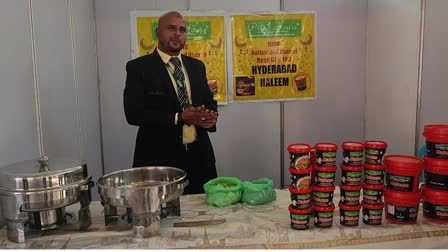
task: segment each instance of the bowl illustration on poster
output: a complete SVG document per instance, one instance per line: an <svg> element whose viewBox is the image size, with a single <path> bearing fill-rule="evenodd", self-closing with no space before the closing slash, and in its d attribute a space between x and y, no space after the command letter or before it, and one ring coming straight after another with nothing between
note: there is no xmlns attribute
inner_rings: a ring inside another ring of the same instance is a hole
<svg viewBox="0 0 448 252"><path fill-rule="evenodd" d="M236 96L254 96L255 94L255 77L253 76L237 76L236 78L235 76L236 90Z"/></svg>
<svg viewBox="0 0 448 252"><path fill-rule="evenodd" d="M311 80L307 73L303 72L301 72L293 76L294 86L295 90L296 90L299 92L303 92L309 89L310 83L311 85Z"/></svg>

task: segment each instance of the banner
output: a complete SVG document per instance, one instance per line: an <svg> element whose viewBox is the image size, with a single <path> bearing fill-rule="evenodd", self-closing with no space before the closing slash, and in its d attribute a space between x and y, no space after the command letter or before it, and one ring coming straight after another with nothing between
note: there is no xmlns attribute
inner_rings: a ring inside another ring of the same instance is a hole
<svg viewBox="0 0 448 252"><path fill-rule="evenodd" d="M219 104L227 104L227 98L226 49L225 44L226 39L225 22L225 17L221 15L205 16L198 13L197 14L190 12L182 13L187 23L187 41L181 53L201 60L206 65L208 84L215 98ZM165 13L161 11L131 11L131 46L132 58L134 58L152 53L156 49L158 41L157 42L156 30L159 17Z"/></svg>
<svg viewBox="0 0 448 252"><path fill-rule="evenodd" d="M234 102L240 102L268 100L274 101L302 99L315 97L315 65L315 13L289 14L237 15L231 16L232 64L231 82L233 82L231 96Z"/></svg>

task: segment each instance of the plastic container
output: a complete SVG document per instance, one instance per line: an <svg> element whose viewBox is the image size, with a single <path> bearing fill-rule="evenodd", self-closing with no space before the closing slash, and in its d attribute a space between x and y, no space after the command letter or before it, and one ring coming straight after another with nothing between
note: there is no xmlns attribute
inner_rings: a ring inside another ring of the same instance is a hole
<svg viewBox="0 0 448 252"><path fill-rule="evenodd" d="M335 207L333 203L329 206L325 206L313 205L314 215L314 225L317 227L324 228L328 228L332 226L333 220L334 211Z"/></svg>
<svg viewBox="0 0 448 252"><path fill-rule="evenodd" d="M342 144L343 152L343 164L347 166L361 166L363 162L364 150L364 144L359 142L357 142L347 141Z"/></svg>
<svg viewBox="0 0 448 252"><path fill-rule="evenodd" d="M356 186L358 186L362 184L362 176L363 166L347 166L342 163L340 166L341 168L341 183L345 185Z"/></svg>
<svg viewBox="0 0 448 252"><path fill-rule="evenodd" d="M315 168L314 168L316 165L316 151L315 147L311 147L310 156L310 160L312 169L311 178L311 184L314 184L315 178Z"/></svg>
<svg viewBox="0 0 448 252"><path fill-rule="evenodd" d="M320 187L316 185L312 185L312 203L313 205L324 206L331 206L333 203L333 199L335 187Z"/></svg>
<svg viewBox="0 0 448 252"><path fill-rule="evenodd" d="M294 188L299 189L306 189L310 188L311 184L311 174L312 170L311 168L307 169L297 169L290 167L289 166L289 171L291 174L291 184Z"/></svg>
<svg viewBox="0 0 448 252"><path fill-rule="evenodd" d="M310 168L310 152L311 148L310 145L303 143L295 143L290 145L289 144L288 149L290 160L290 167L292 167L298 169L306 169Z"/></svg>
<svg viewBox="0 0 448 252"><path fill-rule="evenodd" d="M402 155L388 155L385 157L386 171L386 182L387 188L398 191L409 192L417 192L418 189L419 177L421 173L423 162L422 160L414 156Z"/></svg>
<svg viewBox="0 0 448 252"><path fill-rule="evenodd" d="M352 186L341 184L339 185L340 189L340 200L342 204L350 206L359 205L360 203L360 194L362 186L360 185L356 186Z"/></svg>
<svg viewBox="0 0 448 252"><path fill-rule="evenodd" d="M431 188L443 190L448 190L448 159L438 159L429 157L425 155L423 158L424 162L424 176L426 185Z"/></svg>
<svg viewBox="0 0 448 252"><path fill-rule="evenodd" d="M385 189L384 196L385 201L386 205L386 218L389 222L399 224L416 224L418 215L419 206L422 196L420 190L414 193L404 192Z"/></svg>
<svg viewBox="0 0 448 252"><path fill-rule="evenodd" d="M359 222L359 216L361 205L359 204L354 206L350 205L343 204L342 202L339 202L338 207L339 205L340 213L340 224L344 225L345 226L358 226Z"/></svg>
<svg viewBox="0 0 448 252"><path fill-rule="evenodd" d="M440 223L448 223L448 191L438 190L431 188L424 184L421 186L423 198L423 216L428 220Z"/></svg>
<svg viewBox="0 0 448 252"><path fill-rule="evenodd" d="M332 143L318 143L315 145L316 153L316 166L325 166L327 167L332 166L336 166L337 151L338 147L336 144Z"/></svg>
<svg viewBox="0 0 448 252"><path fill-rule="evenodd" d="M365 141L364 146L365 144L365 163L374 164L382 164L385 153L386 152L387 144L386 142L377 140L368 140L370 141Z"/></svg>
<svg viewBox="0 0 448 252"><path fill-rule="evenodd" d="M382 200L385 187L385 185L379 185L363 184L363 200L366 204L375 205L383 204L383 200Z"/></svg>
<svg viewBox="0 0 448 252"><path fill-rule="evenodd" d="M383 185L384 183L384 179L386 167L384 164L378 164L380 165L364 163L364 183L368 184L377 185Z"/></svg>
<svg viewBox="0 0 448 252"><path fill-rule="evenodd" d="M315 176L314 181L314 185L316 185L322 187L333 187L334 185L335 180L335 176L337 168L336 166L329 167L319 166L315 166L314 168Z"/></svg>
<svg viewBox="0 0 448 252"><path fill-rule="evenodd" d="M425 125L424 128L423 135L426 139L426 147L428 156L433 158L448 159L448 125L437 124L439 125L433 124L435 125Z"/></svg>
<svg viewBox="0 0 448 252"><path fill-rule="evenodd" d="M291 201L291 205L290 206L295 209L306 209L311 207L311 196L312 190L311 188L303 189L297 189L292 186L289 187Z"/></svg>
<svg viewBox="0 0 448 252"><path fill-rule="evenodd" d="M363 223L369 225L381 225L382 221L382 217L384 205L384 203L372 205L362 201L361 203L362 207L363 219Z"/></svg>
<svg viewBox="0 0 448 252"><path fill-rule="evenodd" d="M309 221L311 213L312 208L302 209L295 209L290 206L289 207L290 216L291 222L291 227L292 229L301 230L305 230L309 228Z"/></svg>

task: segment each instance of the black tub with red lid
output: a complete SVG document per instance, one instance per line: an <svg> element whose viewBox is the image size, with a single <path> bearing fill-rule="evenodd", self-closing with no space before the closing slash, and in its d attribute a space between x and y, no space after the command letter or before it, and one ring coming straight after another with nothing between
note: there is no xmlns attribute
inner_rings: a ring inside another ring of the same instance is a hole
<svg viewBox="0 0 448 252"><path fill-rule="evenodd" d="M424 183L421 187L423 196L423 216L427 219L439 223L448 223L448 191L434 189L427 186Z"/></svg>
<svg viewBox="0 0 448 252"><path fill-rule="evenodd" d="M311 207L306 209L296 209L290 206L289 207L290 217L291 221L291 225L290 225L292 229L301 230L305 230L309 228L309 221L312 209Z"/></svg>
<svg viewBox="0 0 448 252"><path fill-rule="evenodd" d="M310 152L311 148L309 144L303 143L293 143L288 146L288 150L290 159L290 167L292 167L298 169L306 169L310 168Z"/></svg>
<svg viewBox="0 0 448 252"><path fill-rule="evenodd" d="M398 191L409 192L417 192L418 188L419 178L423 165L423 161L415 156L403 155L388 155L385 157L386 171L386 184L387 188Z"/></svg>
<svg viewBox="0 0 448 252"><path fill-rule="evenodd" d="M361 204L363 209L362 211L363 217L363 223L369 225L380 225L382 222L382 216L383 212L384 204L382 201L381 204L369 204L362 200Z"/></svg>
<svg viewBox="0 0 448 252"><path fill-rule="evenodd" d="M426 147L428 156L433 158L448 159L448 124L434 124L432 125L425 125L424 128L423 135L426 139Z"/></svg>
<svg viewBox="0 0 448 252"><path fill-rule="evenodd" d="M397 224L416 224L418 215L419 205L422 198L421 189L417 192L404 192L391 190L386 188L384 193L384 197L386 205L386 218L389 222Z"/></svg>
<svg viewBox="0 0 448 252"><path fill-rule="evenodd" d="M367 183L363 184L363 201L367 204L374 205L383 204L383 200L382 200L385 187L385 185L384 184L380 185L376 185L366 184Z"/></svg>
<svg viewBox="0 0 448 252"><path fill-rule="evenodd" d="M375 140L368 140L367 142L366 140L364 144L365 148L365 156L364 154L365 159L365 163L374 164L382 164L383 162L383 158L385 154L388 145L385 141Z"/></svg>
<svg viewBox="0 0 448 252"><path fill-rule="evenodd" d="M360 194L362 186L361 185L353 186L341 184L339 185L340 189L340 200L342 204L351 206L360 204Z"/></svg>
<svg viewBox="0 0 448 252"><path fill-rule="evenodd" d="M312 170L311 168L307 169L296 169L292 167L289 167L289 171L291 175L291 185L296 188L299 189L305 189L310 188L311 184L311 174Z"/></svg>
<svg viewBox="0 0 448 252"><path fill-rule="evenodd" d="M376 185L380 185L384 184L384 179L386 167L384 164L371 164L365 163L364 166L364 183L369 184Z"/></svg>
<svg viewBox="0 0 448 252"><path fill-rule="evenodd" d="M336 166L337 151L338 147L336 144L332 143L317 143L316 145L315 143L316 155L316 166Z"/></svg>
<svg viewBox="0 0 448 252"><path fill-rule="evenodd" d="M324 228L328 228L332 226L333 220L334 211L335 207L334 204L330 204L332 205L326 206L313 205L314 215L314 225L317 227Z"/></svg>
<svg viewBox="0 0 448 252"><path fill-rule="evenodd" d="M345 226L358 226L359 222L359 215L361 206L360 204L356 205L347 205L341 202L339 202L338 207L339 205L340 213L340 224L341 224Z"/></svg>
<svg viewBox="0 0 448 252"><path fill-rule="evenodd" d="M448 159L440 159L432 158L426 155L423 157L424 163L424 176L426 185L431 188L443 190L448 190Z"/></svg>
<svg viewBox="0 0 448 252"><path fill-rule="evenodd" d="M341 163L340 168L341 166L341 183L345 185L357 186L362 184L362 176L363 166L348 166Z"/></svg>
<svg viewBox="0 0 448 252"><path fill-rule="evenodd" d="M347 166L361 166L363 162L364 150L364 144L359 142L349 141L345 141L347 142L343 142L342 146L343 152L343 164Z"/></svg>
<svg viewBox="0 0 448 252"><path fill-rule="evenodd" d="M312 190L311 188L303 189L297 189L292 186L289 186L290 195L291 203L291 207L295 209L305 209L311 207L311 194Z"/></svg>
<svg viewBox="0 0 448 252"><path fill-rule="evenodd" d="M312 185L312 204L314 205L325 206L329 206L333 204L333 198L334 194L335 186L329 187L320 187L316 185Z"/></svg>

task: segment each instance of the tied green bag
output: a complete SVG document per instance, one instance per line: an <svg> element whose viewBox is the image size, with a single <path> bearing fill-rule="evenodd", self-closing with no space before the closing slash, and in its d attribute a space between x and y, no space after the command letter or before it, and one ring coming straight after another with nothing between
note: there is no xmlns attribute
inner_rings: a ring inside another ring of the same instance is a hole
<svg viewBox="0 0 448 252"><path fill-rule="evenodd" d="M276 200L276 193L273 187L273 180L266 178L260 178L262 179L255 180L251 182L247 181L243 183L244 190L242 198L242 201L248 204L253 205L258 205L267 203Z"/></svg>
<svg viewBox="0 0 448 252"><path fill-rule="evenodd" d="M227 206L235 203L241 200L243 188L242 181L237 178L233 177L218 177L211 180L204 184L204 189L206 193L206 204L219 207Z"/></svg>

